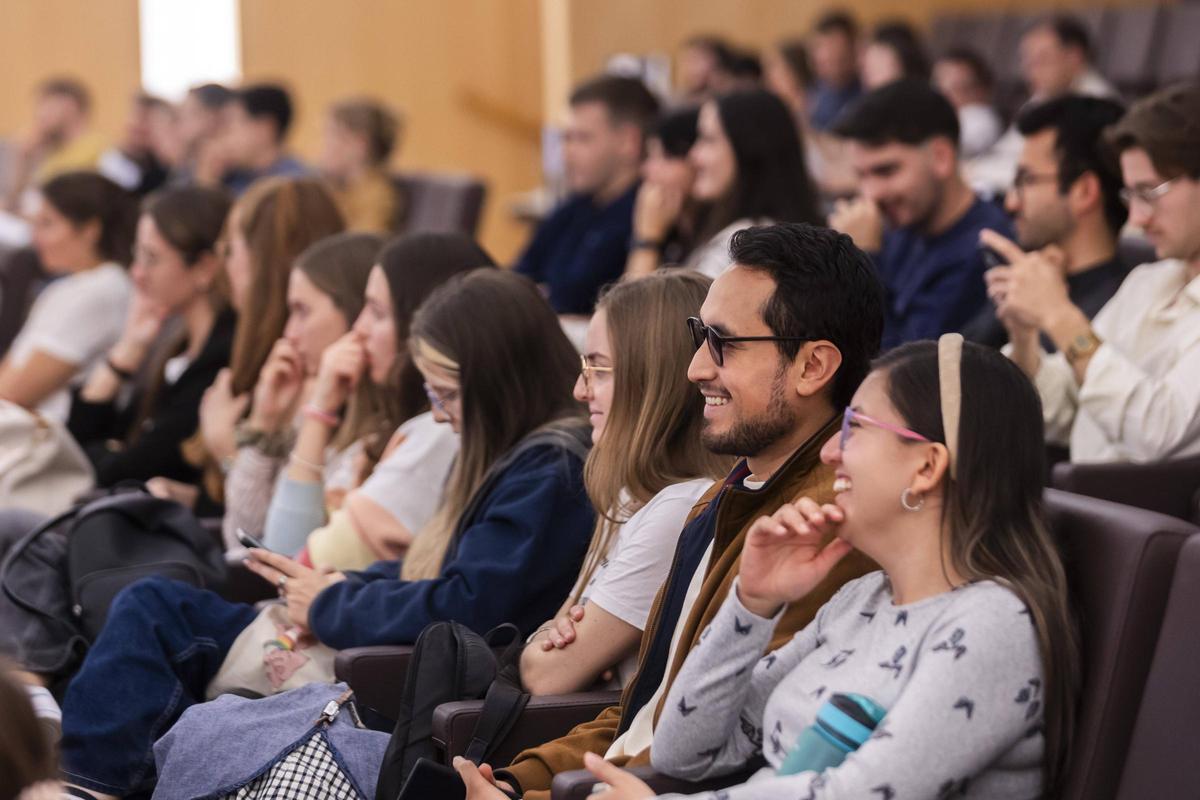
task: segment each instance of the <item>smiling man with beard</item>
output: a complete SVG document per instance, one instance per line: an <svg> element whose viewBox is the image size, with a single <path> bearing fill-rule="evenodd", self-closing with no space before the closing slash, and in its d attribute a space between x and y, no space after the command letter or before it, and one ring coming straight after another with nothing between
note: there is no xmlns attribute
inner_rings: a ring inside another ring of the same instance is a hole
<svg viewBox="0 0 1200 800"><path fill-rule="evenodd" d="M642 639L637 675L625 690L620 703L559 739L521 753L507 769L495 771L496 787L468 762L461 764L471 800L502 797L501 789L532 798L546 798L555 773L582 768L585 753L597 753L620 765L649 763L649 747L665 695L686 656L726 597L737 571L747 530L755 520L804 495L833 498L833 469L819 462L820 448L840 430L840 413L867 372L879 344L882 325L882 291L868 258L844 235L800 222L747 228L733 235L730 267L715 280L698 315L687 322L697 349L687 375L706 399L703 441L712 452L742 456L734 471L704 494L680 536L670 574L655 601ZM779 647L810 622L818 608L846 582L874 568L866 558L853 553L843 560L814 592L790 607L775 630L772 649Z"/></svg>
<svg viewBox="0 0 1200 800"><path fill-rule="evenodd" d="M984 259L978 243L980 230L990 228L1011 236L1011 225L1001 208L976 196L960 175L958 149L959 123L952 105L923 80L899 80L861 97L838 118L832 132L849 141L849 156L860 181L860 198L837 204L829 221L830 226L851 236L859 247L872 255L885 288L884 350L917 339L936 339L941 333L958 331L985 305Z"/></svg>

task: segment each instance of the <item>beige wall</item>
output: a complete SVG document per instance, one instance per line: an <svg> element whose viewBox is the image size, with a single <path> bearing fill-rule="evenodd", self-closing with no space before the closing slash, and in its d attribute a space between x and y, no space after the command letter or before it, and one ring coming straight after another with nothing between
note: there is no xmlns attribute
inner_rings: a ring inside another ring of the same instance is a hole
<svg viewBox="0 0 1200 800"><path fill-rule="evenodd" d="M140 82L138 11L137 0L4 0L0 17L0 136L7 137L25 129L30 121L34 88L47 76L63 74L81 78L94 94L94 126L111 139L118 136L132 96Z"/></svg>
<svg viewBox="0 0 1200 800"><path fill-rule="evenodd" d="M536 185L540 179L540 46L536 0L355 0L349 3L326 0L242 0L243 55L246 80L284 77L297 96L299 112L293 143L302 155L315 155L319 146L323 110L332 101L351 92L372 94L405 110L408 119L407 136L395 165L402 167L471 172L487 176L490 191L481 232L483 241L498 259L510 260L526 237L526 229L511 220L506 210L514 194Z"/></svg>

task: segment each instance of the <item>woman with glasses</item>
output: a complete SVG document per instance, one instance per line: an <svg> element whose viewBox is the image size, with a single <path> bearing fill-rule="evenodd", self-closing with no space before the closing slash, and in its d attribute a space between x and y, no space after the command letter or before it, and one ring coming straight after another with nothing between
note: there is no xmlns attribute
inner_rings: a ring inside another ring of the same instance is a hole
<svg viewBox="0 0 1200 800"><path fill-rule="evenodd" d="M761 755L767 762L747 783L723 790L728 798L1007 797L1058 796L1072 732L1080 667L1062 563L1046 529L1042 508L1042 440L1037 391L1002 355L949 333L939 341L907 344L880 358L845 412L843 430L823 448L822 459L836 469L835 502L822 505L805 498L759 520L749 532L735 587L686 661L663 705L651 752L655 768L669 775L695 780L737 772ZM768 655L765 650L783 609L803 596L852 548L874 559L882 569L848 583L788 645ZM632 776L595 758L593 771L613 788L594 798L649 798L655 793Z"/></svg>
<svg viewBox="0 0 1200 800"><path fill-rule="evenodd" d="M531 281L512 272L483 269L455 276L431 293L414 315L407 341L414 363L442 405L433 416L459 433L462 445L439 509L416 536L403 561L380 561L361 573L313 570L285 556L251 549L248 565L278 588L296 635L336 648L413 642L430 621L455 620L481 633L509 621L527 634L550 615L570 589L586 550L595 517L583 486L583 462L590 444L588 428L571 393L579 363L554 314ZM97 796L122 796L151 789L155 778L152 745L204 692L239 633L257 617L253 606L230 603L215 594L153 577L130 586L115 599L104 628L67 693L63 709L62 768L68 781Z"/></svg>
<svg viewBox="0 0 1200 800"><path fill-rule="evenodd" d="M576 584L556 615L538 629L521 655L520 670L523 684L532 694L555 694L586 689L610 669L617 685L625 685L636 668L636 652L655 596L667 576L678 538L688 516L703 493L731 467L731 460L711 454L700 441L704 399L687 380L687 368L694 351L678 321L699 310L711 280L692 272L673 270L655 273L640 281L615 285L602 295L588 328L574 397L588 408L594 444L585 468L585 483L594 508L608 510L599 515L589 550Z"/></svg>

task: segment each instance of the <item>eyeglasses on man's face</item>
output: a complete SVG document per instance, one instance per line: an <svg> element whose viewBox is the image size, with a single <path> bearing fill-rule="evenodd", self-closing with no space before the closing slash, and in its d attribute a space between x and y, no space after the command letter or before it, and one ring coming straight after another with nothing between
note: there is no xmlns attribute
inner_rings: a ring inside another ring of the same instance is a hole
<svg viewBox="0 0 1200 800"><path fill-rule="evenodd" d="M1178 179L1177 177L1163 182L1155 186L1146 186L1142 185L1123 188L1119 194L1121 200L1127 207L1131 207L1136 200L1148 208L1154 209L1161 198L1168 194Z"/></svg>
<svg viewBox="0 0 1200 800"><path fill-rule="evenodd" d="M697 317L688 317L687 324L695 346L697 350L702 346L707 344L711 358L718 367L724 366L724 346L731 343L751 342L812 341L806 337L750 336L724 336L718 333L712 328L706 325Z"/></svg>

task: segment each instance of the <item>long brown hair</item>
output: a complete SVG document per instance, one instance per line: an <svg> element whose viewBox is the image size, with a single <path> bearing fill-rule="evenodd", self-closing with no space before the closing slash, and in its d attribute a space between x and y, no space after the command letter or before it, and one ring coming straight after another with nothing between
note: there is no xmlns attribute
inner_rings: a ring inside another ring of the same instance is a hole
<svg viewBox="0 0 1200 800"><path fill-rule="evenodd" d="M1006 585L1026 604L1035 627L1045 678L1043 786L1044 797L1057 797L1073 735L1081 668L1077 628L1071 614L1066 579L1060 556L1046 526L1043 509L1044 437L1040 398L1034 387L1014 364L992 349L966 342L962 350L961 373L962 401L955 477L945 476L942 528L949 537L949 552L954 569L969 581L991 579ZM945 443L940 400L937 344L919 341L894 349L876 362L875 369L886 372L890 400L908 427L934 441Z"/></svg>
<svg viewBox="0 0 1200 800"><path fill-rule="evenodd" d="M235 225L247 243L252 261L252 273L247 297L239 314L241 321L235 334L231 364L234 394L242 394L252 389L274 343L282 334L287 315L286 292L289 272L300 253L316 241L344 230L345 222L327 188L318 179L277 177L259 180L236 202L230 215L230 224Z"/></svg>
<svg viewBox="0 0 1200 800"><path fill-rule="evenodd" d="M383 244L382 237L367 233L342 233L324 238L307 248L296 260L294 269L303 273L316 288L329 297L346 322L347 329L353 326L363 307L366 282ZM394 420L385 419L384 387L375 386L370 380L360 380L349 403L344 421L338 426L330 445L339 451L380 428L395 427Z"/></svg>
<svg viewBox="0 0 1200 800"><path fill-rule="evenodd" d="M579 366L578 355L563 332L557 317L529 278L505 270L481 269L452 277L433 292L417 311L411 326L409 345L412 355L458 375L462 408L460 449L441 508L415 540L404 561L401 577L408 580L436 577L458 520L479 488L489 468L525 436L547 423L572 417L582 418L582 410L571 395Z"/></svg>
<svg viewBox="0 0 1200 800"><path fill-rule="evenodd" d="M687 368L696 350L683 322L698 313L712 280L693 271L664 270L637 281L615 284L601 296L595 312L604 312L613 356L613 396L603 434L591 451L585 465L585 487L599 517L576 589L575 602L608 552L621 526L655 495L668 486L701 477L717 480L732 467L732 459L711 453L701 441L704 400L687 379Z"/></svg>
<svg viewBox="0 0 1200 800"><path fill-rule="evenodd" d="M0 708L4 709L4 720L0 727L0 797L16 797L23 789L40 782L54 779L57 774L54 751L34 712L25 688L15 680L10 671L16 667L6 661L0 661Z"/></svg>

